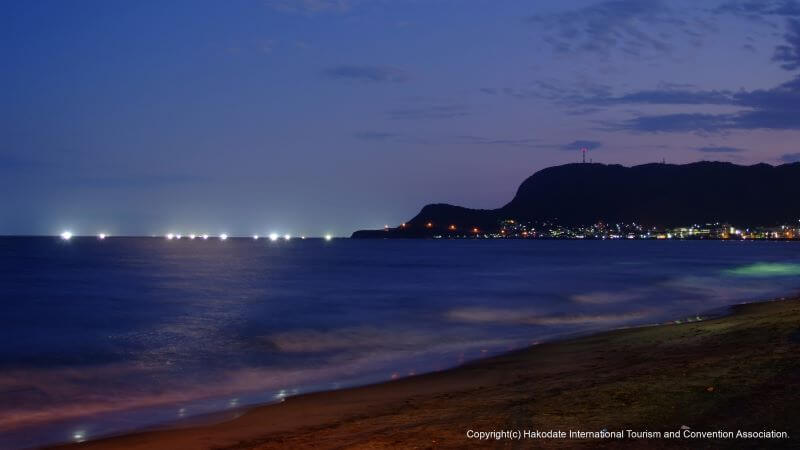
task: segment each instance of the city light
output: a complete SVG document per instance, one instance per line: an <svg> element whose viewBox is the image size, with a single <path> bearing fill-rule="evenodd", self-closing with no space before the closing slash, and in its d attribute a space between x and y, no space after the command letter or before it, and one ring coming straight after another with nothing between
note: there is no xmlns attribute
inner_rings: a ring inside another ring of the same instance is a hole
<svg viewBox="0 0 800 450"><path fill-rule="evenodd" d="M99 240L103 240L108 236L104 233L101 233L97 235Z"/></svg>
<svg viewBox="0 0 800 450"><path fill-rule="evenodd" d="M166 239L168 240L172 240L175 237L173 233L169 233L166 235Z"/></svg>
<svg viewBox="0 0 800 450"><path fill-rule="evenodd" d="M269 239L272 241L277 241L278 237L279 237L277 233L272 233L269 235Z"/></svg>
<svg viewBox="0 0 800 450"><path fill-rule="evenodd" d="M208 234L203 234L202 237L202 239L207 240L209 238Z"/></svg>
<svg viewBox="0 0 800 450"><path fill-rule="evenodd" d="M194 240L196 237L196 235L194 234L190 234L189 237L190 240Z"/></svg>
<svg viewBox="0 0 800 450"><path fill-rule="evenodd" d="M255 234L257 235L253 235L253 239L256 240L260 239L259 238L259 235Z"/></svg>
<svg viewBox="0 0 800 450"><path fill-rule="evenodd" d="M332 236L330 234L326 234L324 237L324 238L326 241L330 241L332 240Z"/></svg>
<svg viewBox="0 0 800 450"><path fill-rule="evenodd" d="M291 239L291 235L289 234L285 234L284 237L284 239L288 241L289 240Z"/></svg>
<svg viewBox="0 0 800 450"><path fill-rule="evenodd" d="M182 237L182 235L180 234L176 234L175 238L178 240L180 240Z"/></svg>
<svg viewBox="0 0 800 450"><path fill-rule="evenodd" d="M227 240L228 236L228 235L224 233L220 235L220 240Z"/></svg>
<svg viewBox="0 0 800 450"><path fill-rule="evenodd" d="M70 231L65 231L60 234L61 239L66 241L71 239L73 235L72 234Z"/></svg>

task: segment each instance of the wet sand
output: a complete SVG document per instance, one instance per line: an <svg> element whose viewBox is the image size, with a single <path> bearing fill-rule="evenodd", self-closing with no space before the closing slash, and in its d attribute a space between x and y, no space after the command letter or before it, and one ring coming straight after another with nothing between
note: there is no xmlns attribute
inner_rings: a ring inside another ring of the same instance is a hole
<svg viewBox="0 0 800 450"><path fill-rule="evenodd" d="M230 421L187 428L148 431L60 447L87 449L129 449L416 448L455 448L492 446L514 448L634 447L641 448L729 447L734 448L792 447L800 442L800 298L735 306L731 315L710 320L619 330L540 345L444 371L369 386L290 397L281 403L257 407ZM521 440L481 441L466 439L467 430L626 430L675 431L686 425L695 431L738 430L754 431L773 430L789 432L787 440Z"/></svg>

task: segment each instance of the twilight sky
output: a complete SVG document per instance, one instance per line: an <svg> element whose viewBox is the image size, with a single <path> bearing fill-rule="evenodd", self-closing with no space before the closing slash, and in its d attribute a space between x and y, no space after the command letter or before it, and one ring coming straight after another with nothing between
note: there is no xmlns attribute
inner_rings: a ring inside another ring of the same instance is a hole
<svg viewBox="0 0 800 450"><path fill-rule="evenodd" d="M445 202L483 208L498 207L510 200L520 182L538 169L580 160L580 147L587 147L594 161L629 165L658 161L681 163L702 160L779 164L800 159L800 0L620 0L610 1L422 0L50 1L4 1L0 25L0 234L54 234L68 228L79 234L249 233L348 234L355 229L395 225L413 216L427 202Z"/></svg>

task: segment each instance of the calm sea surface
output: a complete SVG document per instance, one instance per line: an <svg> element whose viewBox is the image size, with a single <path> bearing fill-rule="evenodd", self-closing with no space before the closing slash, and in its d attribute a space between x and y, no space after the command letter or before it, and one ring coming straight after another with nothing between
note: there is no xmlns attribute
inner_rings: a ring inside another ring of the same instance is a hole
<svg viewBox="0 0 800 450"><path fill-rule="evenodd" d="M616 327L696 318L730 304L792 294L800 287L800 242L544 241L458 240L393 241L315 240L270 241L245 239L177 241L153 238L73 238L70 242L52 238L0 238L0 449L88 439L217 412L219 418L239 413L246 404L279 400L297 393L392 379L452 367L464 361L524 346L552 337Z"/></svg>

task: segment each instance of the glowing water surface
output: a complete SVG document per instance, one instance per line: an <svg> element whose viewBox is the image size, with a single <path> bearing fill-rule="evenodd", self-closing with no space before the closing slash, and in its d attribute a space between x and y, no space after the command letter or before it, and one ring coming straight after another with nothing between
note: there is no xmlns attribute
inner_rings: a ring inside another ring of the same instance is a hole
<svg viewBox="0 0 800 450"><path fill-rule="evenodd" d="M81 441L103 435L215 413L219 419L236 414L249 403L280 400L297 393L391 379L451 367L466 361L561 335L692 317L738 302L763 299L793 293L800 283L800 244L789 242L520 241L359 241L328 239L277 239L187 239L95 237L0 238L0 448L14 448L61 441Z"/></svg>

